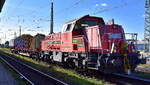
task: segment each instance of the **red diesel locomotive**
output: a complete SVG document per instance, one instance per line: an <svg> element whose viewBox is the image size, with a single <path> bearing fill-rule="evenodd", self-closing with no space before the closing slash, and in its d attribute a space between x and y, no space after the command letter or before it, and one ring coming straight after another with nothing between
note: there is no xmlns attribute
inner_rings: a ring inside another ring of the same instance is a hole
<svg viewBox="0 0 150 85"><path fill-rule="evenodd" d="M44 35L39 34L35 36L30 39L29 38L30 42L25 38L24 40L24 37L19 37L14 40L14 48L12 52L30 55L30 57L37 58L45 61L45 60L49 62L55 62L60 63L71 68L75 68L81 71L85 71L88 69L92 69L97 70L108 73L121 72L125 72L129 73L130 71L134 71L135 68L138 63L139 65L139 60L138 58L139 54L136 50L135 47L134 42L127 42L123 28L120 25L112 23L113 24L105 24L104 20L101 18L87 15L82 17L68 22L64 24L63 28L61 33L52 33L45 37ZM23 35L26 36L28 35Z"/></svg>
<svg viewBox="0 0 150 85"><path fill-rule="evenodd" d="M93 69L105 72L125 72L134 71L135 68L138 63L138 57L139 55L135 48L133 43L129 44L127 44L124 31L122 27L122 26L113 23L108 25L109 24L105 24L104 20L102 19L103 18L86 15L78 19L73 20L66 23L64 25L61 33L54 33L47 36L46 36L44 40L42 40L41 46L41 50L40 54L37 54L39 57L47 60L55 62L59 62L63 64L73 68L77 68L81 70L92 69Z"/></svg>

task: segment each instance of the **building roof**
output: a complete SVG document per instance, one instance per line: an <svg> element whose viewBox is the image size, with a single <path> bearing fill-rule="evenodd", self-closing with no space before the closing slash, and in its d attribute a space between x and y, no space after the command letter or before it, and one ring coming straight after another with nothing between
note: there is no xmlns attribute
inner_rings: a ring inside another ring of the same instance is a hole
<svg viewBox="0 0 150 85"><path fill-rule="evenodd" d="M5 2L5 0L0 0L0 13L2 10L3 6Z"/></svg>

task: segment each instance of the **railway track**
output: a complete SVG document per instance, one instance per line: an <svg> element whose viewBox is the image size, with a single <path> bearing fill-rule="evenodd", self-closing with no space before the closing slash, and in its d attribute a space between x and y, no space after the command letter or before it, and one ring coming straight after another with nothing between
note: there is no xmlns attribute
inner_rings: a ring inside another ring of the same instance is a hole
<svg viewBox="0 0 150 85"><path fill-rule="evenodd" d="M150 79L146 79L142 78L139 76L137 75L139 74L133 74L129 75L116 73L112 74L106 74L99 72L94 72L96 71L92 72L94 71L90 72L93 74L89 75L86 76L93 77L94 74L94 78L95 77L100 80L104 80L104 82L109 82L113 84L114 85L150 85Z"/></svg>
<svg viewBox="0 0 150 85"><path fill-rule="evenodd" d="M13 58L8 55L1 53L0 54L0 58L3 60L11 67L22 76L32 85L46 85L44 84L48 85L46 84L51 85L68 85L68 84L52 77L40 71L35 69L30 66L25 64L20 61L17 61L17 60ZM96 77L101 80L101 79L106 81L107 82L115 83L117 85L150 85L150 80L141 78L136 76L127 75L121 74L117 74L117 73L109 75L107 73L106 75L102 73L98 74L100 73L96 74L95 73L95 77ZM16 68L17 70L17 71L15 70ZM20 71L21 69L21 73ZM23 73L22 71L23 69ZM19 64L21 65L18 65Z"/></svg>
<svg viewBox="0 0 150 85"><path fill-rule="evenodd" d="M116 73L112 74L106 74L99 72L91 71L92 74L88 75L90 74L87 75L86 73L86 75L90 77L94 77L100 80L103 80L103 82L113 83L111 84L115 85L150 85L150 80L149 79L145 79L141 78L135 74L133 75L120 74Z"/></svg>
<svg viewBox="0 0 150 85"><path fill-rule="evenodd" d="M146 84L146 82L150 84L150 79L145 79L141 78L135 74L136 75L129 75L117 74L112 74L119 77L127 78L132 80L136 80L140 81L144 83L145 82Z"/></svg>
<svg viewBox="0 0 150 85"><path fill-rule="evenodd" d="M131 75L119 74L116 73L111 75L118 80L119 81L121 81L119 82L125 85L127 84L128 85L150 85L150 79L145 79L140 77L135 74Z"/></svg>
<svg viewBox="0 0 150 85"><path fill-rule="evenodd" d="M14 58L11 57L7 55L5 55L1 53L0 54L0 58L14 70L22 76L25 80L29 82L30 85L68 85L68 84L53 77L42 72L38 70L33 68L30 66L19 61Z"/></svg>

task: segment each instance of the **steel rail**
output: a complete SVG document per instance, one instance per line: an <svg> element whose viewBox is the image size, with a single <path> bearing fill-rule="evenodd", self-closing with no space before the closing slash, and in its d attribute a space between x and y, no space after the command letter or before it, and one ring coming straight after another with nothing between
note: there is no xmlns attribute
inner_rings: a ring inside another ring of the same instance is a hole
<svg viewBox="0 0 150 85"><path fill-rule="evenodd" d="M34 68L28 65L23 63L23 62L18 61L14 58L11 57L3 53L3 55L5 55L5 57L6 57L24 66L28 68L41 74L42 75L47 77L62 84L63 85L68 85L68 84L64 82L53 77L49 75ZM9 66L10 64L10 68L11 67L22 76L32 85L35 85L33 82L20 72L16 69L3 58L2 57L1 55L1 59L5 61Z"/></svg>
<svg viewBox="0 0 150 85"><path fill-rule="evenodd" d="M20 72L10 64L4 59L0 56L1 61L2 60L10 67L16 72L20 75L28 82L30 83L28 84L34 85L34 83L32 82Z"/></svg>

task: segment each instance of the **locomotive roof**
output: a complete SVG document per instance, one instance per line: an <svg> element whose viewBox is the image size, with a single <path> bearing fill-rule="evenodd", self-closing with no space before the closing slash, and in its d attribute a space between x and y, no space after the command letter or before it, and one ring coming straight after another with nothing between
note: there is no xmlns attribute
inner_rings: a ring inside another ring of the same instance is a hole
<svg viewBox="0 0 150 85"><path fill-rule="evenodd" d="M97 20L99 22L97 23L104 24L106 23L104 22L103 18L99 17L92 16L86 15L85 16L75 19L65 23L63 26L62 30L62 34L64 32L73 30L76 23L81 21L84 20L82 21L87 20ZM68 26L70 26L69 29L68 31Z"/></svg>
<svg viewBox="0 0 150 85"><path fill-rule="evenodd" d="M103 22L104 22L103 18L99 17L92 16L88 15L84 15L86 16L83 16L79 18L71 20L65 23L65 24L72 23L73 23L81 19L90 17L93 18L98 18Z"/></svg>

